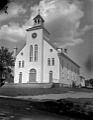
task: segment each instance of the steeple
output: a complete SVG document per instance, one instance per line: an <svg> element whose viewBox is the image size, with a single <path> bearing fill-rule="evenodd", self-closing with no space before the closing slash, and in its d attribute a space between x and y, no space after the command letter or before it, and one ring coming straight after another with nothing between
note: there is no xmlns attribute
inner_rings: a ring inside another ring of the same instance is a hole
<svg viewBox="0 0 93 120"><path fill-rule="evenodd" d="M33 19L34 23L34 26L38 26L39 25L43 26L44 24L44 20L40 14L40 8L38 11L38 15Z"/></svg>

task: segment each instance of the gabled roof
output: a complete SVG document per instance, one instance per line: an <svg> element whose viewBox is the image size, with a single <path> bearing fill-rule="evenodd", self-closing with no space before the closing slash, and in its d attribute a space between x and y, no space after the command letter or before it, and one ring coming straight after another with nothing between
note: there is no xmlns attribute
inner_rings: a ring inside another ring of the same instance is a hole
<svg viewBox="0 0 93 120"><path fill-rule="evenodd" d="M75 65L80 68L80 66L69 57L65 54L62 52L57 54L61 55L59 56L63 56L73 63Z"/></svg>
<svg viewBox="0 0 93 120"><path fill-rule="evenodd" d="M30 31L39 29L43 29L43 30L47 31L48 34L50 34L47 29L46 30L43 26L39 25L38 26L34 26L30 28L26 29L26 31Z"/></svg>
<svg viewBox="0 0 93 120"><path fill-rule="evenodd" d="M33 20L40 19L41 19L43 23L44 21L44 20L39 13L34 19L33 17Z"/></svg>
<svg viewBox="0 0 93 120"><path fill-rule="evenodd" d="M16 57L26 45L26 41L20 49L19 48L16 54Z"/></svg>
<svg viewBox="0 0 93 120"><path fill-rule="evenodd" d="M78 67L80 68L81 67L68 56L62 52L57 54L61 55L59 56L64 56L66 58ZM58 48L49 41L45 39L48 43L50 45L57 51Z"/></svg>

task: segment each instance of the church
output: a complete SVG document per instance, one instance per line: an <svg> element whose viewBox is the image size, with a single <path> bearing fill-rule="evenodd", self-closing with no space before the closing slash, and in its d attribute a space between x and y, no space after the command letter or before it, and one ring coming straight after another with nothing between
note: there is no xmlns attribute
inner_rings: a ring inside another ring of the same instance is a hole
<svg viewBox="0 0 93 120"><path fill-rule="evenodd" d="M16 54L15 66L14 73L14 83L19 84L26 83L30 84L37 83L58 83L63 85L72 86L74 83L77 87L80 83L80 79L79 76L80 66L77 64L62 51L62 49L58 48L55 47L50 41L50 34L46 28L44 26L44 22L45 22L40 13L35 17L34 16L33 23L34 23L32 27L27 29L26 32L26 43L22 49Z"/></svg>

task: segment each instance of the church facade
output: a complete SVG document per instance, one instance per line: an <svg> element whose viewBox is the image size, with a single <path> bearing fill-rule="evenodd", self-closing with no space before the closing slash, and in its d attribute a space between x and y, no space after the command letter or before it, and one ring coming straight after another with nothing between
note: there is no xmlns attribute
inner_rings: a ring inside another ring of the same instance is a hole
<svg viewBox="0 0 93 120"><path fill-rule="evenodd" d="M34 22L34 26L26 30L26 43L25 45L16 56L15 66L14 75L14 83L56 83L65 84L71 86L74 82L74 84L79 85L80 81L79 76L79 71L80 67L64 53L59 49L50 43L50 39L49 38L50 34L44 27L44 20L41 16L39 13L33 20Z"/></svg>

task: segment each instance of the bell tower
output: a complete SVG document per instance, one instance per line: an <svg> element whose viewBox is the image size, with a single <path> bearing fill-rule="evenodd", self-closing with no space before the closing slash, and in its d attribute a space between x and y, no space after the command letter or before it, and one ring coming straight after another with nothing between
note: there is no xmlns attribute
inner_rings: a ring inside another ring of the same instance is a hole
<svg viewBox="0 0 93 120"><path fill-rule="evenodd" d="M40 10L38 10L38 14L33 20L34 22L34 26L44 26L44 20L41 16L40 14Z"/></svg>

